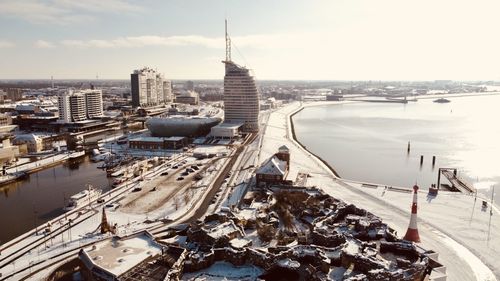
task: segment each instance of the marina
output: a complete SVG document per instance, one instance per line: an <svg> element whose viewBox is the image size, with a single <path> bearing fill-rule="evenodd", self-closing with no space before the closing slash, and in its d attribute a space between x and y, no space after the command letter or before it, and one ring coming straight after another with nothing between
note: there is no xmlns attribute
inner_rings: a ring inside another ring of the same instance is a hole
<svg viewBox="0 0 500 281"><path fill-rule="evenodd" d="M0 225L10 225L6 228L3 228L0 232L0 241L5 242L54 217L63 214L63 207L67 205L70 197L84 190L88 184L105 191L109 190L111 186L111 179L106 177L106 173L97 168L97 163L93 163L89 161L88 157L85 157L60 164L38 171L32 174L26 179L10 183L0 187L0 213L9 215L0 216Z"/></svg>

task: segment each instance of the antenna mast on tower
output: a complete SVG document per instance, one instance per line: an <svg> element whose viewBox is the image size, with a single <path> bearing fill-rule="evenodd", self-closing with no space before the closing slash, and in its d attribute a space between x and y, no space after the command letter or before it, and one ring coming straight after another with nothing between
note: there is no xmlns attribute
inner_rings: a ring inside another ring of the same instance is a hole
<svg viewBox="0 0 500 281"><path fill-rule="evenodd" d="M227 19L225 19L225 33L226 51L226 62L230 62L231 60L231 40L228 34L227 29Z"/></svg>

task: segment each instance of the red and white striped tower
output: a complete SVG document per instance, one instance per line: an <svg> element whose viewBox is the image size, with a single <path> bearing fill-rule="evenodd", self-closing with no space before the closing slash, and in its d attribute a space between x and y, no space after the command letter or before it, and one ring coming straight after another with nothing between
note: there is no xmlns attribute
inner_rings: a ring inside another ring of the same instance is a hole
<svg viewBox="0 0 500 281"><path fill-rule="evenodd" d="M411 211L410 223L406 233L403 239L406 240L416 242L420 242L420 239L417 226L417 198L419 186L415 185L414 184L413 189L414 190L413 201Z"/></svg>

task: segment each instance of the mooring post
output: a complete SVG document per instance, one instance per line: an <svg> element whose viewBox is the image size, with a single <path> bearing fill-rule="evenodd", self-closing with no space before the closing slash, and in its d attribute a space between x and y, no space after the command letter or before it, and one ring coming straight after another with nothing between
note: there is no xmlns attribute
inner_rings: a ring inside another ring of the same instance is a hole
<svg viewBox="0 0 500 281"><path fill-rule="evenodd" d="M441 172L441 168L438 169L438 174L437 187L438 191L440 188L440 180Z"/></svg>

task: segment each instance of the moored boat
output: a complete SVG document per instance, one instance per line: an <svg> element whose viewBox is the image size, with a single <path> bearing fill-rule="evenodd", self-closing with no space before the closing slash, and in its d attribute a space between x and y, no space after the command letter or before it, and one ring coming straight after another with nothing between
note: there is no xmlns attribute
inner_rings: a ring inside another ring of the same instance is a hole
<svg viewBox="0 0 500 281"><path fill-rule="evenodd" d="M91 185L88 185L86 189L70 197L68 204L63 208L64 211L68 211L82 206L91 202L95 200L101 195L102 191L103 190L93 188Z"/></svg>

